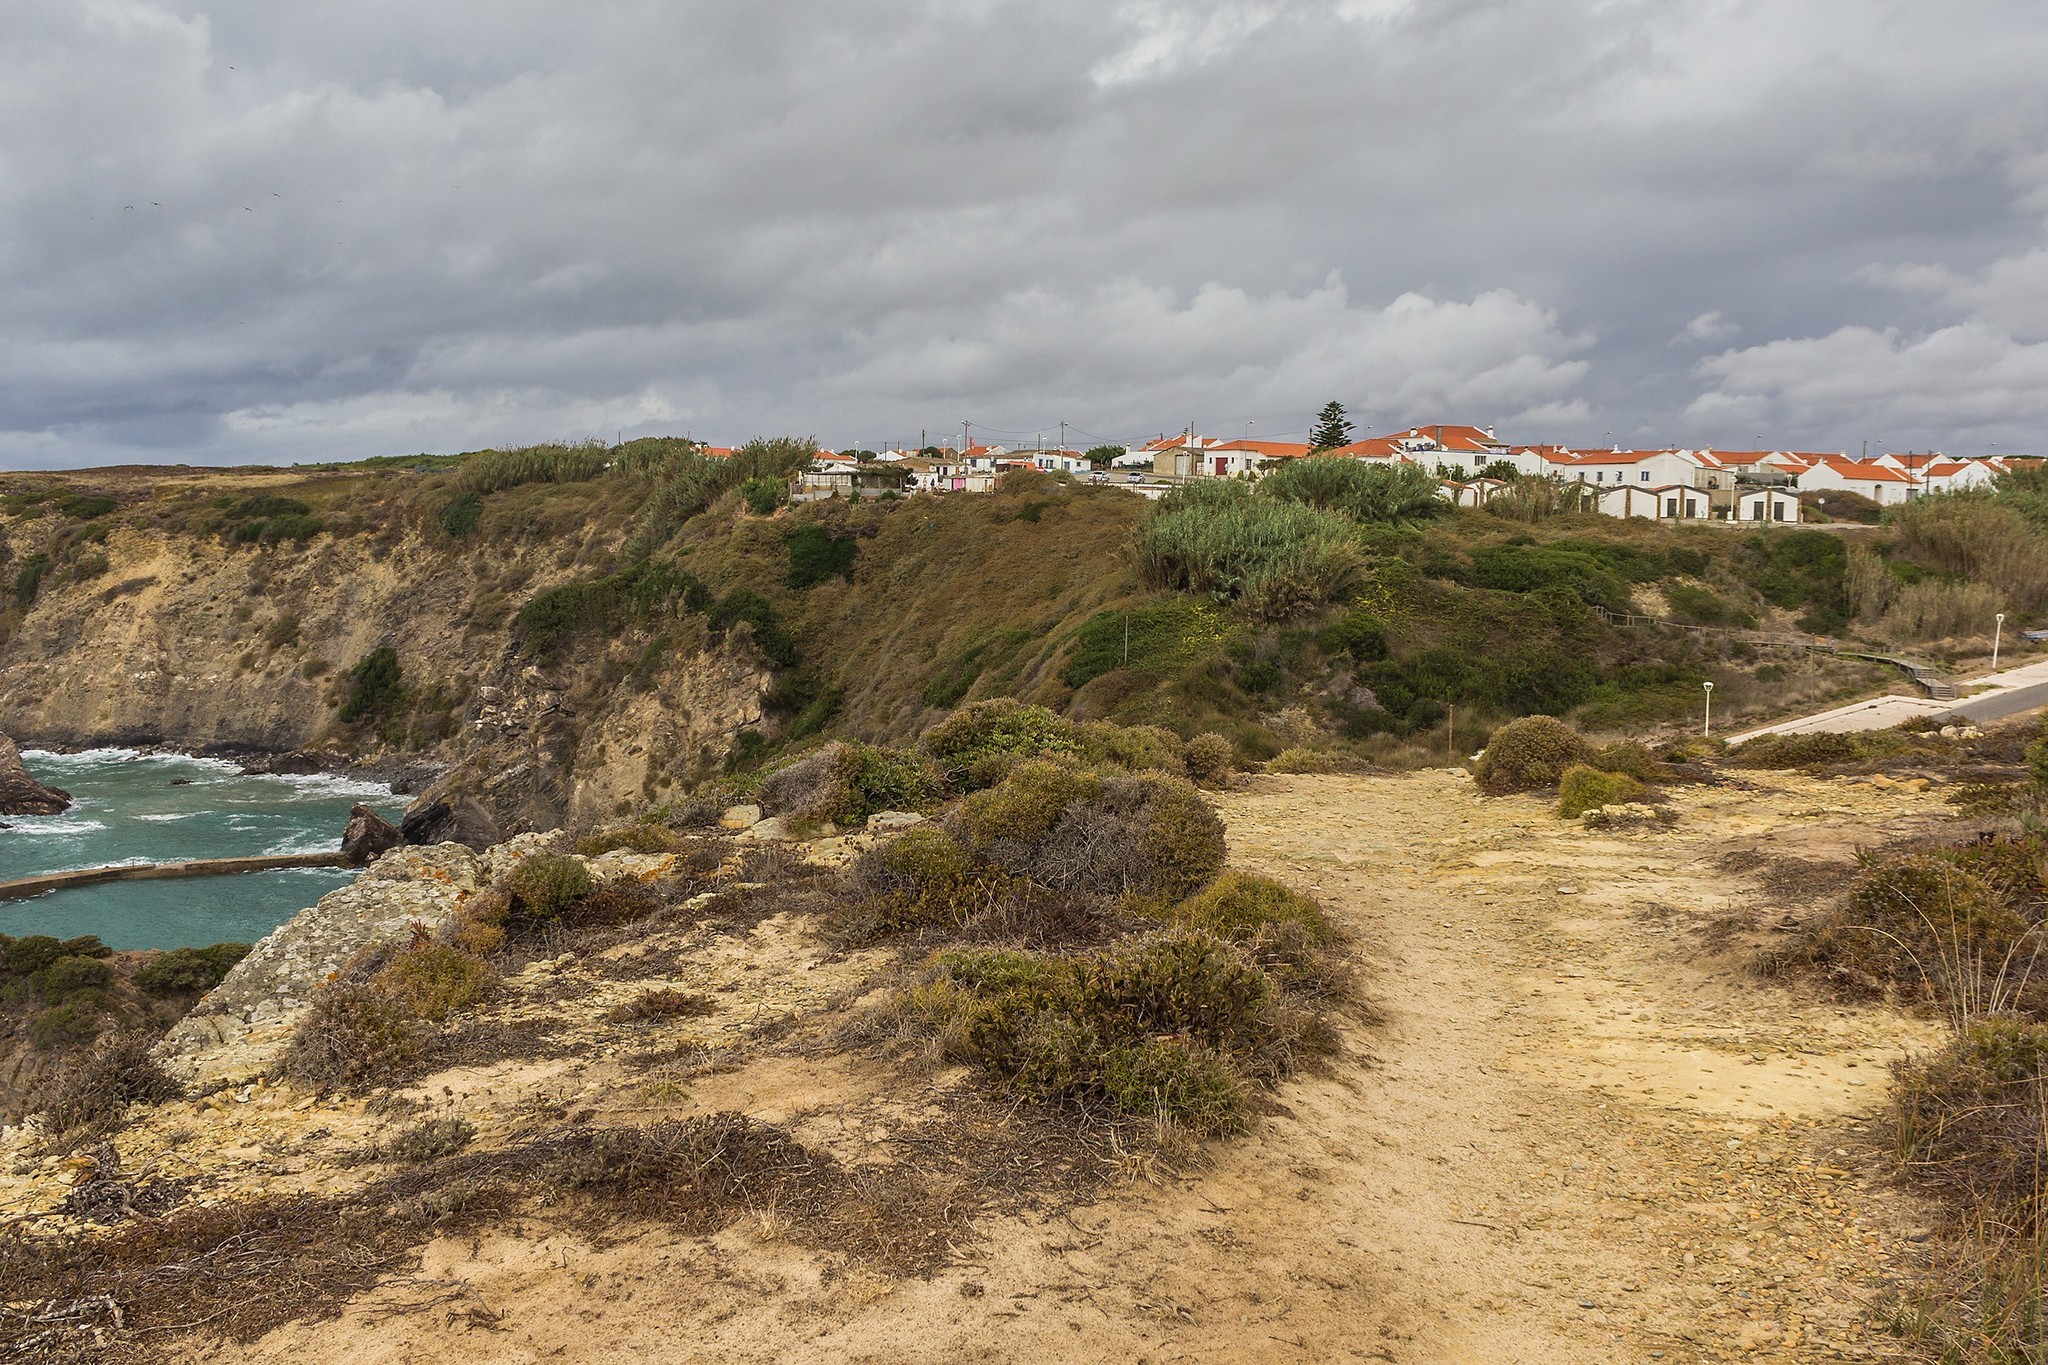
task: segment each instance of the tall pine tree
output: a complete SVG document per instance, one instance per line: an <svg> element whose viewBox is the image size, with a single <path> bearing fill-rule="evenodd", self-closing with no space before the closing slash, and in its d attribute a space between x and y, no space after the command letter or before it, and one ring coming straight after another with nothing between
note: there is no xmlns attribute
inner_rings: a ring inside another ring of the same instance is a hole
<svg viewBox="0 0 2048 1365"><path fill-rule="evenodd" d="M1351 440L1352 424L1348 421L1343 404L1333 400L1321 409L1311 434L1310 443L1313 452L1323 452L1349 444Z"/></svg>

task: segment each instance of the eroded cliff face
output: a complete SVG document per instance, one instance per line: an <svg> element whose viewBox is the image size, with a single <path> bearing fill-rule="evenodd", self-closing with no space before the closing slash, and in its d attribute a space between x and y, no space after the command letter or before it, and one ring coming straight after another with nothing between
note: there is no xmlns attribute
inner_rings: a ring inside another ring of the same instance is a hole
<svg viewBox="0 0 2048 1365"><path fill-rule="evenodd" d="M326 699L335 675L380 644L392 644L424 672L456 678L475 666L460 623L473 588L468 576L412 545L383 550L367 540L322 537L305 549L229 550L212 541L123 530L108 539L108 571L85 582L48 588L0 651L0 727L26 744L71 746L122 743L280 751L333 742L358 751L372 747L333 732L334 709ZM502 640L474 642L502 651Z"/></svg>
<svg viewBox="0 0 2048 1365"><path fill-rule="evenodd" d="M88 581L48 588L0 650L0 729L28 746L159 745L187 751L266 755L313 750L329 760L440 772L432 793L461 809L472 830L437 829L481 846L523 832L596 821L632 803L659 799L720 764L741 730L764 723L761 699L774 677L742 631L714 641L699 630L654 646L645 636L628 636L543 669L520 658L508 630L513 604L528 591L578 572L558 554L484 555L402 539L321 536L304 548L226 549L217 541L123 529L107 541L108 571ZM381 645L395 649L414 702L408 719L383 728L340 723L341 678Z"/></svg>

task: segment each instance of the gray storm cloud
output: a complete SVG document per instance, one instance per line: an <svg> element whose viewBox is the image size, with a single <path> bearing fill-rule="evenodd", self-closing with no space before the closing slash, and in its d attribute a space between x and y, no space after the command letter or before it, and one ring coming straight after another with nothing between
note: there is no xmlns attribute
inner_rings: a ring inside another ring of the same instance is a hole
<svg viewBox="0 0 2048 1365"><path fill-rule="evenodd" d="M360 3L346 7L162 0L15 0L0 13L0 468L137 460L304 460L616 433L811 432L835 444L903 439L971 419L1000 432L1072 426L1119 440L1181 425L1283 436L1332 396L1379 429L1424 420L1476 420L1531 439L1712 442L2024 448L2048 443L2048 103L2036 75L2045 44L2030 0L1960 0L1938 7L1881 0L1448 0L823 3Z"/></svg>

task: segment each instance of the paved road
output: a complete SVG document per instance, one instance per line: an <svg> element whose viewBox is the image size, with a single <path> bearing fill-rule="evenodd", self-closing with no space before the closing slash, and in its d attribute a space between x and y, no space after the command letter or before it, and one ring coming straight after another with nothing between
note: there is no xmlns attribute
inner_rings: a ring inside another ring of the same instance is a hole
<svg viewBox="0 0 2048 1365"><path fill-rule="evenodd" d="M1941 701L1909 696L1889 696L1862 701L1809 716L1783 721L1730 737L1732 744L1771 733L1842 733L1888 728L1918 717L1943 718L1952 717L1973 722L1986 722L2048 705L2048 660L2042 660L1957 684L1971 694L1959 700Z"/></svg>

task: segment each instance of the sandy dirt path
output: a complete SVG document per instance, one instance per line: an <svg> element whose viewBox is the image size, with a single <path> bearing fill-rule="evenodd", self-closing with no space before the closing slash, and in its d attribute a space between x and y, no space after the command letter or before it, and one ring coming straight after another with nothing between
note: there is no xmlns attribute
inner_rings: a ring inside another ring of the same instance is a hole
<svg viewBox="0 0 2048 1365"><path fill-rule="evenodd" d="M1932 1027L1881 1009L1845 1008L1750 977L1722 939L1834 890L1856 846L1931 826L1944 812L1936 793L1770 775L1750 787L1680 790L1677 828L1630 835L1585 834L1532 799L1481 800L1463 775L1428 773L1401 778L1269 777L1220 799L1237 863L1313 891L1354 937L1377 1020L1350 1019L1341 1060L1282 1088L1275 1106L1197 1172L1133 1186L1053 1217L991 1219L937 1277L899 1282L835 1271L747 1223L706 1242L653 1232L601 1247L563 1236L462 1238L430 1248L423 1276L467 1285L497 1318L390 1312L407 1290L373 1293L336 1322L288 1327L257 1343L246 1359L314 1361L771 1360L1367 1360L1470 1363L1872 1359L1893 1354L1864 1324L1867 1308L1907 1249L1913 1213L1888 1195L1861 1143L1900 1051L1933 1041ZM801 1083L775 1085L777 1109L801 1114ZM1729 854L1748 855L1749 873L1727 871Z"/></svg>

